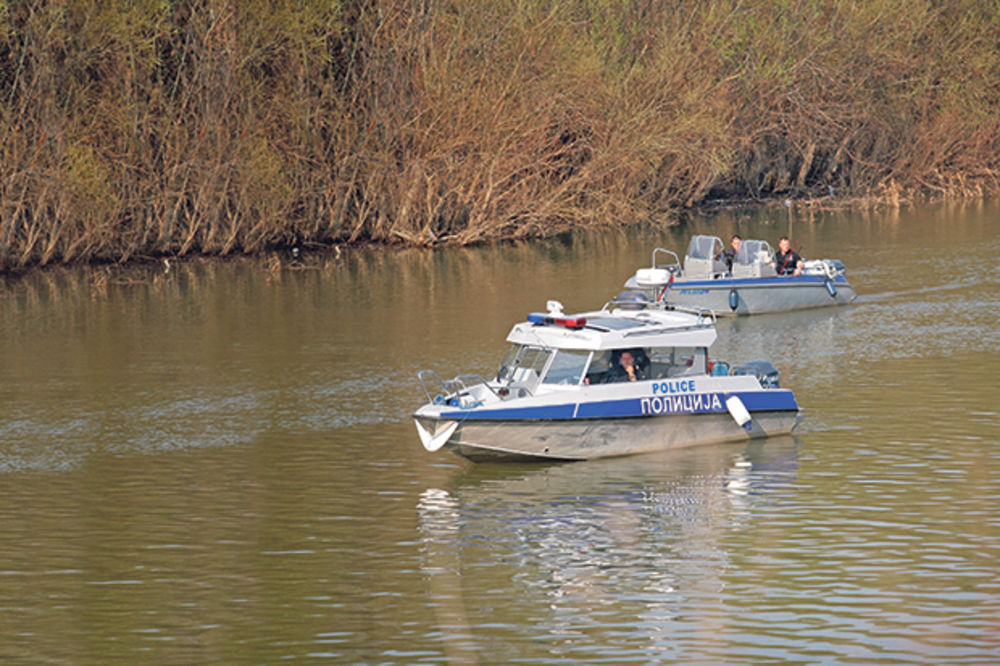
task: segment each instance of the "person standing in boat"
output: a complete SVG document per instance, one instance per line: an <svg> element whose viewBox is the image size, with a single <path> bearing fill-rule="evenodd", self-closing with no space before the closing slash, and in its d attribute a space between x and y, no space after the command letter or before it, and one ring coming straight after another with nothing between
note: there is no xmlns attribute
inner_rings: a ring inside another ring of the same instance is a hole
<svg viewBox="0 0 1000 666"><path fill-rule="evenodd" d="M742 239L739 235L733 234L731 241L731 246L723 251L722 258L725 262L729 271L732 272L732 267L737 254L738 253L742 243Z"/></svg>
<svg viewBox="0 0 1000 666"><path fill-rule="evenodd" d="M784 236L779 239L778 244L779 249L775 256L775 269L778 275L800 275L804 265L803 259L790 246L790 242L788 236Z"/></svg>
<svg viewBox="0 0 1000 666"><path fill-rule="evenodd" d="M645 374L636 362L637 360L637 354L630 350L623 350L620 355L617 362L612 365L604 380L605 383L632 381L640 381L645 379Z"/></svg>

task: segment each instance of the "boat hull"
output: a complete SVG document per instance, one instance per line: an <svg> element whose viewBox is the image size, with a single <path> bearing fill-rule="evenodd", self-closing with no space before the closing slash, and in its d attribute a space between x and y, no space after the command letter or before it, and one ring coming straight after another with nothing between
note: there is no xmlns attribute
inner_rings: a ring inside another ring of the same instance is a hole
<svg viewBox="0 0 1000 666"><path fill-rule="evenodd" d="M850 304L856 297L856 291L841 274L834 279L813 275L759 278L722 278L714 280L676 280L664 296L666 301L679 306L709 308L719 316L735 316L779 312L801 309Z"/></svg>
<svg viewBox="0 0 1000 666"><path fill-rule="evenodd" d="M729 413L684 414L610 419L577 419L534 421L463 421L456 426L442 447L475 462L549 460L580 460L628 455L681 448L697 445L750 439L791 433L801 418L798 411L754 412L748 429L737 424ZM417 426L439 431L454 422L424 423Z"/></svg>

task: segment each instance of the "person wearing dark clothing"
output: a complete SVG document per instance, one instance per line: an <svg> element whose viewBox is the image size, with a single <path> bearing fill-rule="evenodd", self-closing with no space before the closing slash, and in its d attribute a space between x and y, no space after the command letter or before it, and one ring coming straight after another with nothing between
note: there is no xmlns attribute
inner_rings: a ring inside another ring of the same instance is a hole
<svg viewBox="0 0 1000 666"><path fill-rule="evenodd" d="M778 275L800 275L804 265L803 259L794 250L790 248L790 242L788 238L783 236L779 240L779 250L775 255L775 269Z"/></svg>
<svg viewBox="0 0 1000 666"><path fill-rule="evenodd" d="M628 349L621 352L618 362L613 364L604 379L604 383L608 383L630 381L640 381L645 379L645 375L641 368L636 364L636 355Z"/></svg>
<svg viewBox="0 0 1000 666"><path fill-rule="evenodd" d="M731 272L734 261L742 243L742 238L738 235L733 235L731 242L731 247L724 250L722 254L722 258L725 262L729 271Z"/></svg>

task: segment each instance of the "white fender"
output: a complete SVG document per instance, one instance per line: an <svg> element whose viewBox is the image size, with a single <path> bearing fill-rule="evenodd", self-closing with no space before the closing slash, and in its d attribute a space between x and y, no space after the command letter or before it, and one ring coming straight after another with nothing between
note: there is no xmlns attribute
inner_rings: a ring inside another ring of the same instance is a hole
<svg viewBox="0 0 1000 666"><path fill-rule="evenodd" d="M458 421L442 422L433 422L436 426L433 432L426 428L419 419L414 419L419 436L423 445L427 451L434 452L438 450L447 442L458 426Z"/></svg>
<svg viewBox="0 0 1000 666"><path fill-rule="evenodd" d="M725 403L729 412L737 424L749 431L752 427L752 417L742 401L738 396L733 395L725 399Z"/></svg>

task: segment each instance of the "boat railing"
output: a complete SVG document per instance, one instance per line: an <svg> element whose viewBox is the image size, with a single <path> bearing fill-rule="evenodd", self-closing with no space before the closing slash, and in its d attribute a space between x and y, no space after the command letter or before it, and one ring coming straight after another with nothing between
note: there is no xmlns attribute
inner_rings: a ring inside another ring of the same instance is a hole
<svg viewBox="0 0 1000 666"><path fill-rule="evenodd" d="M602 311L610 312L614 308L629 310L642 310L646 309L672 311L692 314L698 317L697 325L702 326L708 324L716 325L717 321L717 316L714 309L697 306L688 306L675 304L668 301L651 300L635 292L623 292L628 295L622 299L620 294L603 305Z"/></svg>
<svg viewBox="0 0 1000 666"><path fill-rule="evenodd" d="M614 308L626 310L660 309L661 303L648 298L646 295L639 292L623 292L614 297L603 305L602 311L609 312Z"/></svg>
<svg viewBox="0 0 1000 666"><path fill-rule="evenodd" d="M698 316L698 323L702 325L707 324L715 325L717 322L717 315L713 309L701 307L690 307L676 306L675 304L674 309L677 310L685 311Z"/></svg>
<svg viewBox="0 0 1000 666"><path fill-rule="evenodd" d="M653 249L651 266L654 268L665 268L679 273L681 266L681 262L678 255L674 251L659 247ZM673 262L669 263L657 264L657 254L669 255L673 257Z"/></svg>
<svg viewBox="0 0 1000 666"><path fill-rule="evenodd" d="M428 381L433 380L441 389L446 395L448 392L447 387L434 370L428 369L418 371L417 377L428 399L428 402L432 402L433 399L427 385Z"/></svg>
<svg viewBox="0 0 1000 666"><path fill-rule="evenodd" d="M476 386L482 385L499 399L501 398L494 388L489 385L488 381L478 374L461 374L450 380L442 380L434 370L426 369L418 372L417 376L429 402L434 402L451 396L472 395L471 389ZM427 386L440 387L440 393L433 391L437 395L432 395L432 389Z"/></svg>
<svg viewBox="0 0 1000 666"><path fill-rule="evenodd" d="M667 311L680 312L695 315L697 316L697 325L702 326L710 324L714 326L717 322L717 315L713 309L699 306L694 306L680 305L666 301L664 302L659 302L660 308Z"/></svg>
<svg viewBox="0 0 1000 666"><path fill-rule="evenodd" d="M457 376L453 381L461 386L461 391L470 392L472 387L482 385L494 395L497 399L501 399L501 397L494 388L490 385L488 381L480 375L476 374L462 374ZM469 380L473 380L471 384L465 383Z"/></svg>

